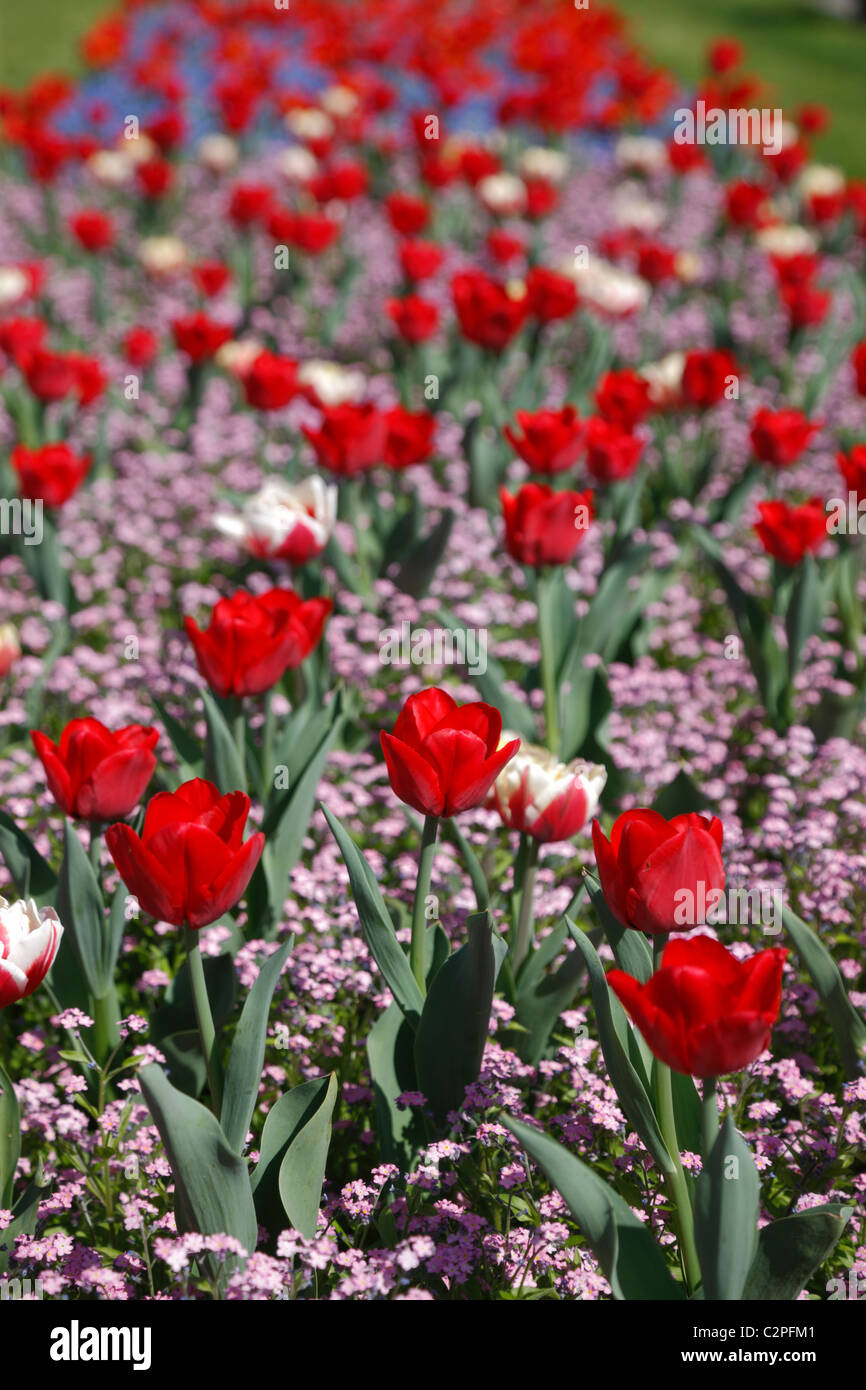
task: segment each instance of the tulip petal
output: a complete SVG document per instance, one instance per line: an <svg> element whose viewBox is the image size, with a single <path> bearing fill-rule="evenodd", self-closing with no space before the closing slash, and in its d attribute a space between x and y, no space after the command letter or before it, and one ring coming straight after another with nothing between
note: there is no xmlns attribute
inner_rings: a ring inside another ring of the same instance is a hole
<svg viewBox="0 0 866 1390"><path fill-rule="evenodd" d="M156 858L127 824L119 823L108 827L105 838L108 849L123 881L142 909L157 919L179 927L184 922L184 903L181 884L176 884L171 877L172 867Z"/></svg>
<svg viewBox="0 0 866 1390"><path fill-rule="evenodd" d="M395 738L418 749L426 738L450 713L457 709L456 701L445 691L436 687L431 687L412 695L407 699L396 721L393 732Z"/></svg>
<svg viewBox="0 0 866 1390"><path fill-rule="evenodd" d="M128 815L140 800L156 768L156 757L149 749L141 747L119 750L99 762L91 774L79 787L76 799L77 814L87 820L107 821Z"/></svg>
<svg viewBox="0 0 866 1390"><path fill-rule="evenodd" d="M193 929L199 929L215 921L236 904L243 895L261 856L265 841L263 832L256 832L230 860L221 873L197 898L192 895L188 911L188 924Z"/></svg>
<svg viewBox="0 0 866 1390"><path fill-rule="evenodd" d="M443 814L444 800L437 769L412 745L395 736L383 731L379 736L392 788L399 799L422 814L438 816Z"/></svg>

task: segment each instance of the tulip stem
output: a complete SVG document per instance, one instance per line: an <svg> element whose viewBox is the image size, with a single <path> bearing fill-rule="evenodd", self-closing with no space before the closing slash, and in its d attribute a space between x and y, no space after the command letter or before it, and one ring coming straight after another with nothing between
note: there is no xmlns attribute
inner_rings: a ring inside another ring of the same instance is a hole
<svg viewBox="0 0 866 1390"><path fill-rule="evenodd" d="M187 926L183 926L184 940L186 946L193 1002L203 1054L205 1059L214 1113L219 1117L222 1105L222 1075L216 1045L215 1030L207 990L198 934Z"/></svg>
<svg viewBox="0 0 866 1390"><path fill-rule="evenodd" d="M718 1107L716 1097L716 1077L704 1078L701 1123L703 1159L705 1166L718 1134L719 1124Z"/></svg>
<svg viewBox="0 0 866 1390"><path fill-rule="evenodd" d="M553 635L553 575L538 573L536 600L541 659L540 664L542 688L544 693L546 736L547 747L554 755L558 755L559 739L558 702Z"/></svg>
<svg viewBox="0 0 866 1390"><path fill-rule="evenodd" d="M262 756L262 783L261 792L263 804L267 800L273 783L274 771L273 761L274 757L275 723L273 704L273 691L269 690L265 695L265 713L263 733Z"/></svg>
<svg viewBox="0 0 866 1390"><path fill-rule="evenodd" d="M244 780L242 789L246 788L246 720L241 700L237 701L238 707L235 713L233 723L233 731L235 746Z"/></svg>
<svg viewBox="0 0 866 1390"><path fill-rule="evenodd" d="M423 997L426 993L426 981L424 964L426 923L426 901L429 893L439 820L434 814L425 817L419 854L419 862L412 918L410 954L410 964L413 974Z"/></svg>
<svg viewBox="0 0 866 1390"><path fill-rule="evenodd" d="M534 922L534 892L540 845L536 839L526 836L527 843L516 937L514 949L513 969L516 975L529 952Z"/></svg>
<svg viewBox="0 0 866 1390"><path fill-rule="evenodd" d="M672 1205L685 1281L690 1293L701 1283L700 1265L695 1242L692 1204L682 1164L674 1110L671 1073L670 1068L656 1057L654 1067L656 1109L662 1136L671 1158L672 1168L664 1172L664 1179ZM667 936L663 934L654 938L654 971L659 971Z"/></svg>

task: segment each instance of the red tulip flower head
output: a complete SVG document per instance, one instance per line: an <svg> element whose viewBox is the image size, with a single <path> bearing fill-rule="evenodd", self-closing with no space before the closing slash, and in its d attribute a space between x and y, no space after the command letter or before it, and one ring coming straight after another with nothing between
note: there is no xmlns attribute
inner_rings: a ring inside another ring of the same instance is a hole
<svg viewBox="0 0 866 1390"><path fill-rule="evenodd" d="M608 907L622 925L655 935L706 924L701 904L716 905L716 893L724 889L725 873L721 855L723 828L718 818L707 819L694 813L676 816L669 820L651 809L634 809L621 814L613 824L609 841L597 821L593 822L592 838L601 885ZM682 912L689 893L693 911Z"/></svg>
<svg viewBox="0 0 866 1390"><path fill-rule="evenodd" d="M159 736L157 728L131 725L112 732L95 718L71 720L63 729L57 746L41 731L31 731L32 741L45 770L48 787L57 805L65 815L94 822L102 822L126 817L139 802L156 767L156 758L153 751Z"/></svg>
<svg viewBox="0 0 866 1390"><path fill-rule="evenodd" d="M499 748L502 725L500 712L482 701L459 706L446 691L432 687L408 697L391 734L382 731L380 737L392 789L402 801L424 815L449 817L482 804L501 770L521 745L518 737Z"/></svg>
<svg viewBox="0 0 866 1390"><path fill-rule="evenodd" d="M501 352L522 328L529 309L528 297L511 294L506 286L479 271L468 271L457 275L452 279L452 293L461 331L465 338L490 351Z"/></svg>
<svg viewBox="0 0 866 1390"><path fill-rule="evenodd" d="M266 837L259 831L243 842L243 834L250 806L249 798L239 790L222 795L210 781L194 779L181 785L175 793L160 793L149 801L140 838L125 822L111 825L106 833L106 843L122 879L145 912L159 920L197 930L217 920L240 900L260 859Z"/></svg>
<svg viewBox="0 0 866 1390"><path fill-rule="evenodd" d="M258 596L239 589L231 598L220 599L214 607L209 627L202 632L190 616L184 619L185 630L194 648L198 670L219 697L255 695L271 689L288 669L297 667L317 645L332 605L331 599L317 598L304 601L291 589L274 588Z"/></svg>
<svg viewBox="0 0 866 1390"><path fill-rule="evenodd" d="M753 1063L767 1047L780 1008L782 971L787 949L778 947L760 951L742 962L717 941L705 936L671 940L664 949L660 967L644 985L619 969L607 973L610 986L643 1035L655 1056L676 1072L704 1078L728 1075Z"/></svg>
<svg viewBox="0 0 866 1390"><path fill-rule="evenodd" d="M32 450L18 444L11 453L11 464L18 476L20 496L36 500L41 499L46 507L57 508L63 505L80 487L90 468L91 460L89 455L77 455L64 443L52 443Z"/></svg>
<svg viewBox="0 0 866 1390"><path fill-rule="evenodd" d="M828 532L828 518L821 497L815 496L800 506L791 505L777 499L765 501L758 504L759 519L754 528L766 552L788 567L798 566L806 553L816 552L826 539Z"/></svg>
<svg viewBox="0 0 866 1390"><path fill-rule="evenodd" d="M319 463L339 476L352 477L383 462L386 428L383 414L374 404L345 402L339 405L322 407L323 422L320 429L316 431L306 426L302 427L303 432L315 450Z"/></svg>
<svg viewBox="0 0 866 1390"><path fill-rule="evenodd" d="M812 423L801 411L794 409L783 409L776 411L760 408L752 421L750 435L753 449L758 459L777 468L786 468L794 463L821 427L820 423Z"/></svg>
<svg viewBox="0 0 866 1390"><path fill-rule="evenodd" d="M558 410L540 410L533 413L518 410L516 417L522 436L509 426L504 427L504 434L517 453L529 466L533 473L549 476L563 471L575 465L583 446L584 426L574 406L567 405Z"/></svg>
<svg viewBox="0 0 866 1390"><path fill-rule="evenodd" d="M520 563L535 567L569 563L586 536L593 513L593 492L555 491L545 484L525 483L513 497L504 488L500 488L500 498L504 514L506 548L510 556Z"/></svg>

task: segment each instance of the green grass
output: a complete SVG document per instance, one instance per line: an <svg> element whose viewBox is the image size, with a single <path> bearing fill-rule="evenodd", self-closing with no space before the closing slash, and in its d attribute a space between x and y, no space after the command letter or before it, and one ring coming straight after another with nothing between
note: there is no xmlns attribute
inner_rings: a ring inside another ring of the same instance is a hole
<svg viewBox="0 0 866 1390"><path fill-rule="evenodd" d="M815 158L842 165L851 175L866 177L866 149L862 137L866 91L866 26L823 15L802 0L614 0L618 8L629 18L631 30L642 47L661 63L690 82L703 71L705 46L714 38L728 35L738 38L746 47L746 67L770 85L770 98L761 98L761 105L780 105L792 112L803 102L816 102L828 107L834 116L829 132L814 142Z"/></svg>
<svg viewBox="0 0 866 1390"><path fill-rule="evenodd" d="M638 42L656 59L690 82L701 73L706 43L719 35L734 34L746 45L748 67L771 85L764 105L782 105L792 110L804 102L818 102L832 109L833 121L830 132L815 143L816 158L841 164L849 173L866 178L866 146L861 137L866 97L866 27L820 14L803 0L614 0L628 17ZM114 10L113 0L0 0L0 86L20 87L46 71L81 72L78 43L95 20Z"/></svg>
<svg viewBox="0 0 866 1390"><path fill-rule="evenodd" d="M25 86L35 77L48 72L76 75L82 71L78 45L93 23L116 8L112 0L0 0L0 86L18 88Z"/></svg>

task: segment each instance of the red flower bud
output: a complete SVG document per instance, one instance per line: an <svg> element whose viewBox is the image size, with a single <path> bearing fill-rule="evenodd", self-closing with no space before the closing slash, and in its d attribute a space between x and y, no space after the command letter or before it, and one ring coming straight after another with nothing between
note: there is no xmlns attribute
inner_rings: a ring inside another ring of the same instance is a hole
<svg viewBox="0 0 866 1390"><path fill-rule="evenodd" d="M160 793L149 801L140 838L127 823L113 824L106 833L106 843L122 879L143 910L155 918L177 926L185 924L196 930L212 923L235 905L243 894L262 853L265 837L260 831L243 843L243 833L250 806L249 798L239 790L221 796L215 785L200 778L183 783L174 793Z"/></svg>
<svg viewBox="0 0 866 1390"><path fill-rule="evenodd" d="M392 788L399 799L424 815L451 816L482 804L500 771L517 750L521 741L517 738L500 748L501 714L483 701L459 706L446 691L432 687L408 697L391 734L382 731L380 738Z"/></svg>
<svg viewBox="0 0 866 1390"><path fill-rule="evenodd" d="M780 500L768 500L758 504L760 520L753 526L765 550L782 564L792 567L800 563L804 555L818 550L827 537L827 516L822 499L816 496L800 506L790 505Z"/></svg>
<svg viewBox="0 0 866 1390"><path fill-rule="evenodd" d="M629 810L615 820L608 841L597 821L593 822L592 837L601 886L608 906L622 925L657 935L704 924L700 905L712 891L724 889L725 875L721 854L723 827L718 818L707 819L694 813L676 816L669 821L649 808ZM692 894L693 911L684 917L681 907L684 893Z"/></svg>
<svg viewBox="0 0 866 1390"><path fill-rule="evenodd" d="M644 985L619 969L608 972L608 983L645 1038L654 1055L677 1072L704 1078L722 1076L745 1068L765 1051L780 1008L782 971L787 949L776 947L761 951L742 961L711 937L700 936L670 941L665 948L660 967Z"/></svg>
<svg viewBox="0 0 866 1390"><path fill-rule="evenodd" d="M564 564L571 560L585 537L593 514L593 492L556 491L543 484L525 483L513 497L503 488L499 489L505 524L505 543L508 552L517 562L532 566Z"/></svg>
<svg viewBox="0 0 866 1390"><path fill-rule="evenodd" d="M32 741L45 770L48 788L61 811L67 816L94 821L105 821L126 817L139 802L156 767L156 760L153 751L159 736L157 728L131 725L112 732L95 718L71 720L64 728L57 746L43 732L31 731Z"/></svg>
<svg viewBox="0 0 866 1390"><path fill-rule="evenodd" d="M255 695L270 689L279 681L286 670L297 667L309 654L320 640L324 624L333 607L330 599L316 598L304 601L293 590L273 588L258 596L239 589L232 597L220 599L214 607L208 628L202 632L190 616L184 618L184 628L193 645L199 672L220 697Z"/></svg>
<svg viewBox="0 0 866 1390"><path fill-rule="evenodd" d="M91 460L89 455L78 456L64 443L53 443L31 450L20 444L13 449L10 461L19 479L19 489L22 497L43 501L45 507L56 508L62 506L78 489L89 471Z"/></svg>
<svg viewBox="0 0 866 1390"><path fill-rule="evenodd" d="M550 476L566 470L574 465L582 450L584 439L584 426L575 407L569 405L557 410L540 410L533 413L522 411L516 412L516 420L523 433L519 435L508 426L504 427L504 434L517 453L529 466L533 473Z"/></svg>

